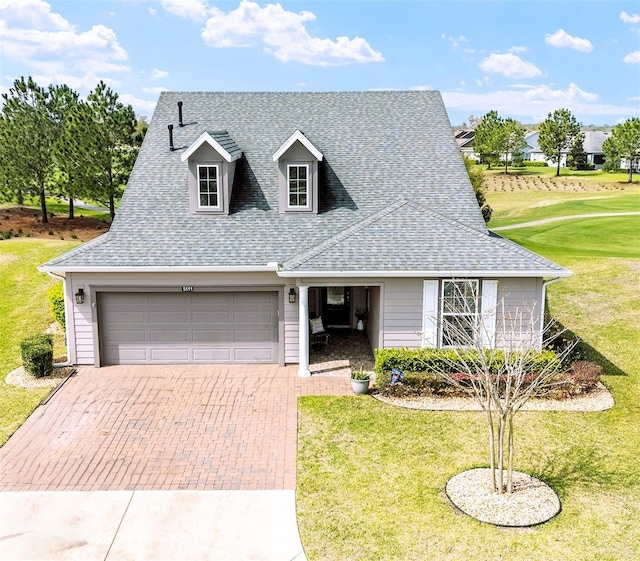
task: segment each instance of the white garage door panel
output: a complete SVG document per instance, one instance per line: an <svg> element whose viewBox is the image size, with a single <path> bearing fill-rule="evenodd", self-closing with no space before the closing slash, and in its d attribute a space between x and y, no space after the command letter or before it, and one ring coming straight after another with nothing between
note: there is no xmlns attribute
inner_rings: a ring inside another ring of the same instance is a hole
<svg viewBox="0 0 640 561"><path fill-rule="evenodd" d="M278 362L278 305L277 292L245 292L203 293L100 293L98 297L99 315L99 331L101 342L101 364L251 362Z"/></svg>

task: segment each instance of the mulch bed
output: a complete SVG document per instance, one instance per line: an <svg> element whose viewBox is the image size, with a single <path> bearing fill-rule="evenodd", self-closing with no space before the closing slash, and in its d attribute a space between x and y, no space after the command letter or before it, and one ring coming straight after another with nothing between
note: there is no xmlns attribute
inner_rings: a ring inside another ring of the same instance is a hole
<svg viewBox="0 0 640 561"><path fill-rule="evenodd" d="M30 237L42 239L76 239L80 241L88 241L108 231L110 223L96 218L82 216L82 209L76 209L76 217L70 221L67 215L50 214L48 223L42 223L42 214L38 209L15 206L0 209L0 240L17 237Z"/></svg>

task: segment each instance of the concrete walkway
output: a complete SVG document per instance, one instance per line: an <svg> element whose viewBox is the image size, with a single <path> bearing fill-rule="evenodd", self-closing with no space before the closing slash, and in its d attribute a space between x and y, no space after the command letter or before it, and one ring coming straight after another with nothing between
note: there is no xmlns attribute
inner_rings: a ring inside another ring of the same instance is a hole
<svg viewBox="0 0 640 561"><path fill-rule="evenodd" d="M297 530L294 490L280 491L157 491L57 492L5 492L0 494L0 559L16 561L54 560L111 561L129 560L136 561L242 561L253 560L276 561L302 561L306 560Z"/></svg>
<svg viewBox="0 0 640 561"><path fill-rule="evenodd" d="M626 212L618 212L596 213L563 216L555 217L505 226L493 228L489 229L493 231L502 231L523 228L545 224L559 221L563 221L573 219L593 218L604 217L635 216L640 216L640 211L630 211Z"/></svg>
<svg viewBox="0 0 640 561"><path fill-rule="evenodd" d="M199 560L304 560L295 517L295 478L298 395L351 395L350 383L347 377L297 378L296 368L273 365L181 365L177 366L127 366L79 369L45 405L41 405L0 450L0 535L0 559Z"/></svg>

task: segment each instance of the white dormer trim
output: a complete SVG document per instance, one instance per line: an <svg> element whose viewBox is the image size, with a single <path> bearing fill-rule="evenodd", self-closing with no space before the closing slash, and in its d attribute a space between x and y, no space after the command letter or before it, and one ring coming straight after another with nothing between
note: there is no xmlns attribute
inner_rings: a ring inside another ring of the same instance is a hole
<svg viewBox="0 0 640 561"><path fill-rule="evenodd" d="M298 141L311 153L316 160L321 161L323 160L323 155L300 130L296 130L274 154L273 157L273 161L277 163L280 159L295 142Z"/></svg>
<svg viewBox="0 0 640 561"><path fill-rule="evenodd" d="M234 160L230 153L220 145L209 133L205 131L200 136L184 153L181 157L181 161L184 162L197 150L206 142L227 162L230 163Z"/></svg>

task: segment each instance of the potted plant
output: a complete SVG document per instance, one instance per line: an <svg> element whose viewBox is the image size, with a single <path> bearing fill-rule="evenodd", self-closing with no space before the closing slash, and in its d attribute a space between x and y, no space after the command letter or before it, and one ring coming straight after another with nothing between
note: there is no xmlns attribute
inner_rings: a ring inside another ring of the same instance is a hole
<svg viewBox="0 0 640 561"><path fill-rule="evenodd" d="M369 385L371 377L370 373L362 369L356 369L351 372L351 383L353 391L356 395L364 395L368 393Z"/></svg>
<svg viewBox="0 0 640 561"><path fill-rule="evenodd" d="M364 321L366 320L367 314L367 309L365 308L357 308L355 312L355 316L357 320L357 322L356 329L360 331L364 331Z"/></svg>

